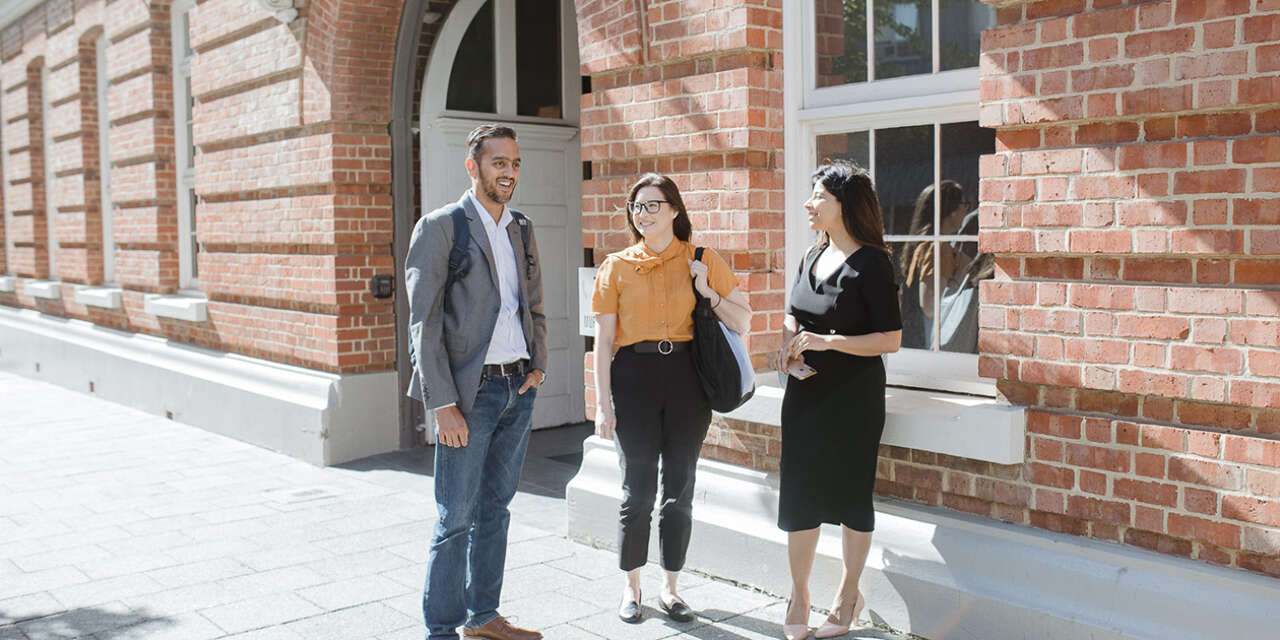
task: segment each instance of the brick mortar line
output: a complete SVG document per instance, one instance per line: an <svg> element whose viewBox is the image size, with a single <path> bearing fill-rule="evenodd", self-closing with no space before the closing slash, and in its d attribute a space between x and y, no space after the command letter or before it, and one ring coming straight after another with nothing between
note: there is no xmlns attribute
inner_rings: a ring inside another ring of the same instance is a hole
<svg viewBox="0 0 1280 640"><path fill-rule="evenodd" d="M228 45L233 44L240 40L256 35L262 32L270 30L280 24L272 15L264 13L264 17L257 22L246 25L236 30L202 41L198 46L193 43L192 49L200 55ZM295 19L307 20L309 12L306 7L299 7L299 16ZM310 27L309 21L303 26Z"/></svg>
<svg viewBox="0 0 1280 640"><path fill-rule="evenodd" d="M299 66L292 68L276 71L247 80L219 87L194 96L199 103L207 103L246 93L253 90L291 80L303 80L303 68Z"/></svg>
<svg viewBox="0 0 1280 640"><path fill-rule="evenodd" d="M764 64L769 66L758 66L744 65L712 70L701 74L696 72L634 85L629 84L617 85L601 91L652 84L656 82L663 82L701 75L712 75L744 69L758 69L764 71L781 71L774 66L772 55L774 50L746 47L734 48L736 49L719 50L675 58L665 59L661 62L628 66L594 74L589 74L593 79L618 77L635 72L653 68L660 69L693 61L708 59L712 61L731 58L738 55L749 54L758 54L764 56Z"/></svg>

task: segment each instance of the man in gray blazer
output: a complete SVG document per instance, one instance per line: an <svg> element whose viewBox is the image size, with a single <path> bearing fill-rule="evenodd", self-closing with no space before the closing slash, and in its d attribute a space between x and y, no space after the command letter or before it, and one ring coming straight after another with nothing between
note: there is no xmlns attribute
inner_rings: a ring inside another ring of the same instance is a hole
<svg viewBox="0 0 1280 640"><path fill-rule="evenodd" d="M422 602L429 640L457 640L459 625L467 636L497 640L537 640L542 634L512 626L498 613L510 516L507 508L517 489L530 434L534 398L545 377L547 350L540 266L530 220L507 206L519 178L520 158L515 132L506 126L482 125L469 134L466 165L473 187L458 201L423 216L413 231L405 268L410 311L410 338L415 359L409 395L422 400L435 419L437 440L434 462L434 488L438 517L431 544Z"/></svg>

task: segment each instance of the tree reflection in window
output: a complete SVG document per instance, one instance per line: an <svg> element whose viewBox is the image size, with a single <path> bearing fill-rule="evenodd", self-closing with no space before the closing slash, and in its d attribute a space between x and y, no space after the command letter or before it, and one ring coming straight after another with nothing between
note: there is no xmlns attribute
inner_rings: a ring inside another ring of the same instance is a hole
<svg viewBox="0 0 1280 640"><path fill-rule="evenodd" d="M873 2L872 8L875 22L874 46L875 62L874 74L868 75L868 45L866 0L815 0L816 86L820 88L889 78L932 73L934 66L932 56L932 0L905 0ZM973 67L978 63L981 31L994 26L994 9L976 0L939 0L939 70L946 70Z"/></svg>

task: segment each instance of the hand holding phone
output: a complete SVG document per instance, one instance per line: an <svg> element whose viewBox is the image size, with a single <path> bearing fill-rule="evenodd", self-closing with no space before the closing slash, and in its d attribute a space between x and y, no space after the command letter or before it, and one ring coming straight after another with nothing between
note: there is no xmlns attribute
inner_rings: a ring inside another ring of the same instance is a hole
<svg viewBox="0 0 1280 640"><path fill-rule="evenodd" d="M818 372L801 360L791 362L787 369L787 373L799 380L804 380L814 375Z"/></svg>

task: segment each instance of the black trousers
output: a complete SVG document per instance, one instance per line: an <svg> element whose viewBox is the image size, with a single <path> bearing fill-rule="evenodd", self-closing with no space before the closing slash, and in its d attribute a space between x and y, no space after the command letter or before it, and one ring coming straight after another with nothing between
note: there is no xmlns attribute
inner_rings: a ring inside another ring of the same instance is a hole
<svg viewBox="0 0 1280 640"><path fill-rule="evenodd" d="M651 517L659 479L662 487L662 500L659 513L659 537L661 561L664 569L677 572L683 567L690 538L696 465L711 420L711 408L698 380L690 350L668 354L641 354L623 347L612 362L612 394L616 418L615 438L623 477L619 540L620 568L626 572L643 566L647 561Z"/></svg>

